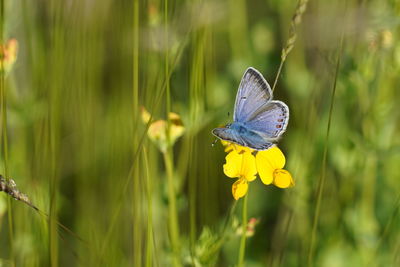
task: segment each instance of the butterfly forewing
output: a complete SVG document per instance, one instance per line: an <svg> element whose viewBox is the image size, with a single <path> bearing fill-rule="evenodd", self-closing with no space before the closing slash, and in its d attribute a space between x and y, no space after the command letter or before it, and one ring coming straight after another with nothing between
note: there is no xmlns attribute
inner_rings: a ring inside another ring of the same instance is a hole
<svg viewBox="0 0 400 267"><path fill-rule="evenodd" d="M246 70L243 76L240 84L236 98L234 110L234 121L239 122L245 122L249 120L253 116L254 112L258 110L264 106L268 101L272 99L272 92L269 85L263 77L258 71L251 67Z"/></svg>

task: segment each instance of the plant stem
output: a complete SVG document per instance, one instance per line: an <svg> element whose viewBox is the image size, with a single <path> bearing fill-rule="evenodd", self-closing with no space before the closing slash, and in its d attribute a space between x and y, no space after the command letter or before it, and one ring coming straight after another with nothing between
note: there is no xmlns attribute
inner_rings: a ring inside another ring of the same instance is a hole
<svg viewBox="0 0 400 267"><path fill-rule="evenodd" d="M272 88L272 92L274 91L281 72L284 63L288 55L293 48L295 42L297 38L296 28L301 22L303 14L306 10L307 4L308 4L308 0L298 0L297 8L296 9L291 21L291 25L289 31L289 36L286 42L286 44L281 53L281 60L274 83Z"/></svg>
<svg viewBox="0 0 400 267"><path fill-rule="evenodd" d="M176 202L176 197L174 181L173 161L171 152L170 148L165 152L163 154L167 174L168 194L168 217L170 241L173 254L173 266L181 266L179 258L180 253L179 242L179 227L177 211Z"/></svg>
<svg viewBox="0 0 400 267"><path fill-rule="evenodd" d="M242 234L240 244L238 262L238 267L242 267L244 266L245 250L246 244L246 240L247 220L247 206L248 192L244 197L243 201L242 212Z"/></svg>
<svg viewBox="0 0 400 267"><path fill-rule="evenodd" d="M272 89L272 92L274 92L275 88L281 72L283 65L285 60L283 59L282 58L276 75Z"/></svg>
<svg viewBox="0 0 400 267"><path fill-rule="evenodd" d="M0 84L1 106L2 134L3 148L4 172L5 177L8 181L9 174L8 169L8 146L7 123L7 107L5 83L5 74L4 63L3 58L0 62ZM8 225L10 248L10 258L11 266L15 266L14 238L13 219L12 206L11 199L9 196L7 199L7 207ZM4 0L0 0L0 43L3 47L5 42L4 37L4 10L5 12L4 4ZM0 52L3 56L4 51Z"/></svg>
<svg viewBox="0 0 400 267"><path fill-rule="evenodd" d="M166 46L165 57L165 68L166 90L166 109L167 125L166 130L167 148L165 152L163 152L164 160L166 168L167 175L168 193L168 206L169 214L168 218L169 222L169 230L171 246L173 254L173 266L181 266L179 258L180 254L179 241L179 226L177 210L176 203L176 197L174 179L173 160L172 149L170 141L170 127L171 123L170 121L169 114L171 111L171 99L170 84L169 77L170 79L169 66L169 47L168 24L168 0L165 0L164 4L165 34L165 42Z"/></svg>
<svg viewBox="0 0 400 267"><path fill-rule="evenodd" d="M134 161L132 165L134 169L132 178L133 180L133 192L132 196L133 220L132 238L133 244L133 262L135 266L142 266L142 237L141 233L142 229L141 220L141 205L140 184L138 167L139 165L138 161ZM137 125L139 118L138 114L139 106L138 102L139 80L139 0L133 0L133 63L133 81L132 87L133 105L133 121L134 125ZM133 136L133 146L135 150L139 147L137 135L137 127L134 127ZM131 176L128 176L128 181Z"/></svg>
<svg viewBox="0 0 400 267"><path fill-rule="evenodd" d="M326 164L327 158L329 137L332 118L335 94L336 90L338 74L340 69L341 58L343 50L343 42L344 38L343 32L340 40L339 49L337 57L334 81L332 89L328 121L327 130L325 138L325 143L322 162L322 169L321 174L318 185L316 206L314 216L312 228L311 237L308 256L308 266L312 266L313 264L314 249L315 245L315 240L317 229L320 213L320 209L321 205L322 195L324 188L325 181L326 175Z"/></svg>
<svg viewBox="0 0 400 267"><path fill-rule="evenodd" d="M152 266L153 238L153 233L152 212L152 185L149 172L149 165L147 157L147 152L145 148L143 148L143 155L145 171L146 188L147 202L147 232L146 253L146 267L150 267Z"/></svg>

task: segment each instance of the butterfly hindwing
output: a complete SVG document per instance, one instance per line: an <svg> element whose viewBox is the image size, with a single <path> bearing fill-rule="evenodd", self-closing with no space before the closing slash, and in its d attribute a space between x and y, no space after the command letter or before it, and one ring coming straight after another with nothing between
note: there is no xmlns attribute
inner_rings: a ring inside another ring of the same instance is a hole
<svg viewBox="0 0 400 267"><path fill-rule="evenodd" d="M257 133L268 140L272 141L276 141L285 131L288 124L289 118L289 110L286 104L281 101L273 100L275 101L269 101L266 103L258 110L253 115L245 124L248 129Z"/></svg>
<svg viewBox="0 0 400 267"><path fill-rule="evenodd" d="M247 121L252 117L255 112L264 106L266 102L272 99L272 92L270 86L260 73L254 68L250 67L245 72L240 83L236 98L234 110L234 121L239 122L243 122Z"/></svg>

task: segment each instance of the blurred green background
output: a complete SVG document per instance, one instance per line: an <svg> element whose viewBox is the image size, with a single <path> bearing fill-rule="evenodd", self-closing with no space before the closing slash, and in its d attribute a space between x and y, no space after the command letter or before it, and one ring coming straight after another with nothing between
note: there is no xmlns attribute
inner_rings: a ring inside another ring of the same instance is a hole
<svg viewBox="0 0 400 267"><path fill-rule="evenodd" d="M3 74L2 99L2 133L1 174L14 179L18 186L45 215L0 193L0 266L234 266L237 261L240 236L235 231L240 221L241 199L231 217L229 213L234 202L231 192L232 180L223 175L222 165L225 161L223 147L218 143L213 147L212 129L231 120L236 91L243 73L248 66L259 69L272 86L298 2L293 0L246 1L242 0L204 1L118 1L104 0L36 1L2 0L2 16L3 42L15 37L19 44L18 59L11 70ZM286 167L293 175L296 186L286 190L263 185L259 179L249 184L249 216L260 219L254 235L247 240L246 266L400 266L400 219L398 215L400 201L400 108L400 46L399 42L400 0L350 1L310 1L296 30L297 40L283 67L273 97L287 103L290 109L290 124L279 145L287 159ZM167 152L162 153L146 134L147 128L140 116L140 106L145 107L155 119L166 119L169 110L179 114L185 127L184 135ZM171 205L177 209L179 229L175 245L170 242ZM330 106L335 81L336 85L329 138L326 137ZM335 71L339 57L341 61L336 79ZM321 205L314 222L317 202ZM343 35L343 52L339 51ZM58 222L72 230L67 232ZM323 190L317 185L323 180ZM221 233L226 233L221 244Z"/></svg>

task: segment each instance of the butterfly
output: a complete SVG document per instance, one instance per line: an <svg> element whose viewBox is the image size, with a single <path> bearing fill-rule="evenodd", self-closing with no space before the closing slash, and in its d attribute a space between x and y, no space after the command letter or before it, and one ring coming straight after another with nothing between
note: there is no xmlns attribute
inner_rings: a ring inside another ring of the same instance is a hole
<svg viewBox="0 0 400 267"><path fill-rule="evenodd" d="M237 94L234 108L233 123L229 123L225 127L213 129L212 134L221 139L227 141L256 150L266 150L273 146L279 139L285 131L289 120L289 108L284 102L276 100L272 100L273 96L271 88L260 72L250 66L245 72L241 80Z"/></svg>

